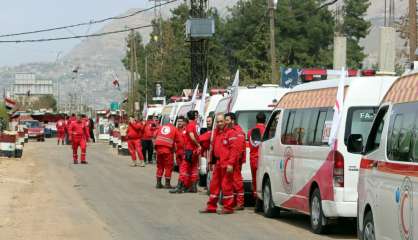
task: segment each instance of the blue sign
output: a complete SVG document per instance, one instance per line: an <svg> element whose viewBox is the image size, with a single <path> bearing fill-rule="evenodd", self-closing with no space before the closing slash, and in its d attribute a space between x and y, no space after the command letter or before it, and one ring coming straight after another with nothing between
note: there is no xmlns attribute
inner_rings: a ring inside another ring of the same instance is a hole
<svg viewBox="0 0 418 240"><path fill-rule="evenodd" d="M292 88L297 85L299 84L299 79L300 73L299 69L295 68L290 68L282 67L280 68L281 74L281 86L285 88Z"/></svg>

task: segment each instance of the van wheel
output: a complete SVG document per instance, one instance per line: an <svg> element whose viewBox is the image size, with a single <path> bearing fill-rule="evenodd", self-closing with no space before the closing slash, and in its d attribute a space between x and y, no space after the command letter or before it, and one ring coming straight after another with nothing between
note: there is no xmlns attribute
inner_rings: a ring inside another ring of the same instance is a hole
<svg viewBox="0 0 418 240"><path fill-rule="evenodd" d="M310 213L311 227L312 231L316 234L320 234L324 233L326 226L326 220L324 215L323 212L320 191L317 187L313 192L310 199Z"/></svg>
<svg viewBox="0 0 418 240"><path fill-rule="evenodd" d="M365 216L364 220L364 224L362 238L364 240L375 240L375 232L373 216L371 211L369 211Z"/></svg>
<svg viewBox="0 0 418 240"><path fill-rule="evenodd" d="M267 179L263 187L263 211L265 216L269 218L273 218L274 217L279 216L280 212L279 208L275 207L272 197L271 187L269 179Z"/></svg>

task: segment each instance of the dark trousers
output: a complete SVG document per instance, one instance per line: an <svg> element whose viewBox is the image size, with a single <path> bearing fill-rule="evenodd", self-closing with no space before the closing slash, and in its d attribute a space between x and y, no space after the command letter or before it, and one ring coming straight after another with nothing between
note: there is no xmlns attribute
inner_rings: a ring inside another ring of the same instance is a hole
<svg viewBox="0 0 418 240"><path fill-rule="evenodd" d="M143 140L141 141L142 147L142 151L144 158L145 162L152 163L153 159L153 144L152 140Z"/></svg>
<svg viewBox="0 0 418 240"><path fill-rule="evenodd" d="M96 142L95 138L94 131L90 131L90 137L92 140L94 144Z"/></svg>

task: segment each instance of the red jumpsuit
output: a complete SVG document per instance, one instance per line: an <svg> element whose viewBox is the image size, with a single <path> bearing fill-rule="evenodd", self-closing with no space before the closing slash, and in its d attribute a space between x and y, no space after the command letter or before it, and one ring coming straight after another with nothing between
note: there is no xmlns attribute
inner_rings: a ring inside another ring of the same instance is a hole
<svg viewBox="0 0 418 240"><path fill-rule="evenodd" d="M178 168L179 166L179 172L182 165L182 161L183 161L185 157L184 152L185 144L187 137L187 133L185 127L181 127L183 128L177 128L178 132L181 134L183 142L182 147L180 148L177 147L176 156L176 161Z"/></svg>
<svg viewBox="0 0 418 240"><path fill-rule="evenodd" d="M69 129L70 139L72 143L73 155L73 157L74 163L78 163L78 149L80 146L81 150L81 163L87 163L86 160L86 148L88 139L90 138L88 129L84 122L85 121L79 120L81 121L74 121L70 124Z"/></svg>
<svg viewBox="0 0 418 240"><path fill-rule="evenodd" d="M235 131L231 129L225 128L224 130L216 129L214 135L212 146L213 150L212 164L216 161L210 184L210 195L207 204L207 212L216 212L220 192L222 191L223 195L223 206L225 212L233 212L234 203L233 186L233 173L227 173L227 165L236 166L238 157L236 154L239 151L233 150L239 148Z"/></svg>
<svg viewBox="0 0 418 240"><path fill-rule="evenodd" d="M246 158L246 149L245 134L241 127L237 124L232 128L235 132L237 139L237 149L233 149L233 151L237 151L235 154L237 155L237 159L236 164L234 167L234 171L233 175L234 183L233 187L234 187L235 202L237 207L244 207L244 191L243 178L241 173L242 167L242 166L245 162Z"/></svg>
<svg viewBox="0 0 418 240"><path fill-rule="evenodd" d="M251 137L254 130L254 129L258 129L260 133L260 137L263 136L265 129L265 124L259 123L254 126L256 127L249 130L248 134L250 150L250 164L252 176L252 180L253 190L254 196L256 196L256 178L258 166L259 152L259 147L260 141L261 139L257 141L252 139Z"/></svg>
<svg viewBox="0 0 418 240"><path fill-rule="evenodd" d="M198 174L199 154L197 151L198 147L195 144L191 139L190 134L193 134L198 141L197 127L196 121L190 120L186 127L186 134L185 151L185 155L186 153L185 159L180 167L180 175L179 179L183 184L187 188L198 181Z"/></svg>
<svg viewBox="0 0 418 240"><path fill-rule="evenodd" d="M129 123L127 133L127 137L128 149L130 153L132 161L137 161L137 154L138 156L140 161L144 160L143 152L142 154L141 138L143 134L143 130L144 128L143 124L139 122L134 122L136 123Z"/></svg>
<svg viewBox="0 0 418 240"><path fill-rule="evenodd" d="M183 150L183 138L180 132L170 123L169 123L161 127L160 127L156 133L155 147L157 154L157 170L156 174L157 178L162 178L164 174L166 179L171 179L172 172L174 163L174 151L181 154Z"/></svg>
<svg viewBox="0 0 418 240"><path fill-rule="evenodd" d="M57 135L57 140L58 144L59 144L61 140L62 144L64 144L65 134L66 128L65 121L61 119L56 123Z"/></svg>

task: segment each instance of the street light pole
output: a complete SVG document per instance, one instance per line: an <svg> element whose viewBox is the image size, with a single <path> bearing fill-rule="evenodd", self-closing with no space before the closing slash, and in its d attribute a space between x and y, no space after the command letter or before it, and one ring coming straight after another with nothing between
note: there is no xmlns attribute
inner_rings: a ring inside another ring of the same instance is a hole
<svg viewBox="0 0 418 240"><path fill-rule="evenodd" d="M270 22L270 54L272 75L271 77L272 82L275 84L279 83L279 77L277 63L276 55L275 36L275 14L274 14L276 9L275 7L274 0L267 0L268 2L268 6Z"/></svg>

